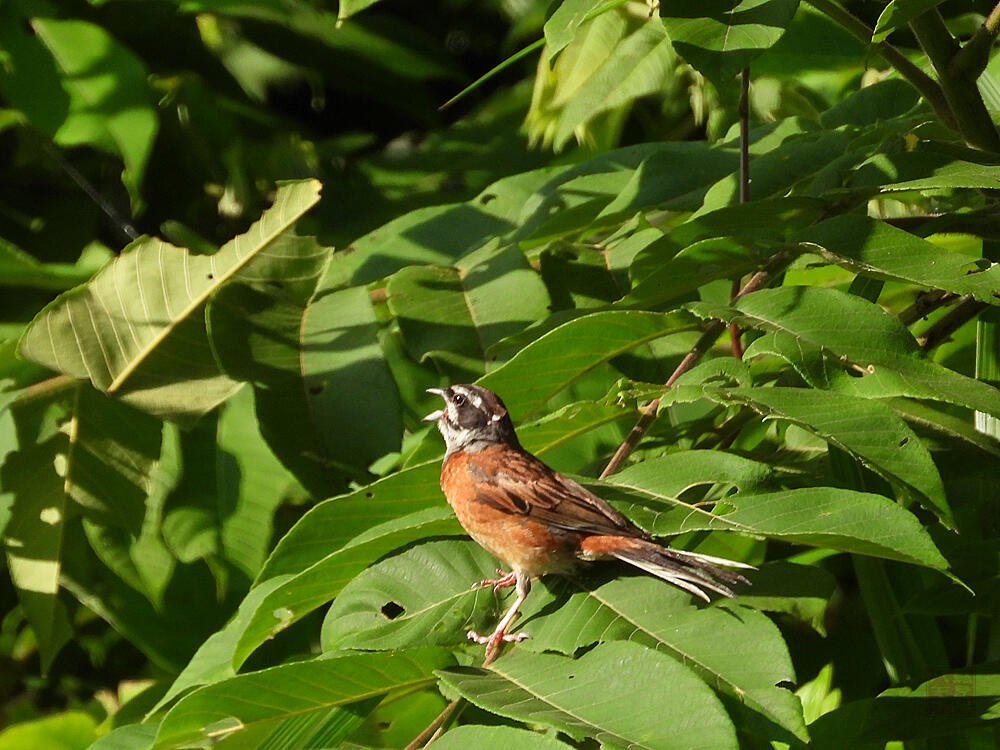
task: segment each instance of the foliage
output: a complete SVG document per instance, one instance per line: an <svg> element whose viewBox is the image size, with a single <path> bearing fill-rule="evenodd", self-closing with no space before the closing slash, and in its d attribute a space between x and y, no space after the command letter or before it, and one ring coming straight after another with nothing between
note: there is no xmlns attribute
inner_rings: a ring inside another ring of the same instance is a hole
<svg viewBox="0 0 1000 750"><path fill-rule="evenodd" d="M992 50L1000 16L954 15L950 4L896 1L854 8L828 0L712 0L705 2L440 3L417 12L370 0L342 0L336 14L318 4L12 0L0 5L0 270L0 526L7 565L0 598L0 748L403 747L440 717L439 747L772 747L995 746L1000 699L996 485L1000 407L1000 270L996 240L1000 140L990 114L1000 109ZM493 574L496 562L463 534L437 487L442 441L420 417L437 407L424 388L473 379L502 394L524 445L675 546L757 565L736 599L703 605L684 592L608 564L534 586L517 625L532 635L487 666L466 631L491 627L507 595L468 586ZM749 68L749 184L740 179L740 77ZM435 106L492 65L498 66L443 115ZM594 481L636 424L626 461Z"/></svg>

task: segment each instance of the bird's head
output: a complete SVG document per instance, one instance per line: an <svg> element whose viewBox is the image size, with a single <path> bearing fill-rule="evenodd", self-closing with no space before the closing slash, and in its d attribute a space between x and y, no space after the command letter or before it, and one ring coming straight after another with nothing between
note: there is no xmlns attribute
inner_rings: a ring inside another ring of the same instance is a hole
<svg viewBox="0 0 1000 750"><path fill-rule="evenodd" d="M505 443L519 446L510 417L502 400L494 393L480 386L468 384L457 384L442 388L432 388L427 391L440 396L444 399L444 407L424 417L424 421L434 421L445 440L448 455L458 450L473 452L481 450L492 443Z"/></svg>

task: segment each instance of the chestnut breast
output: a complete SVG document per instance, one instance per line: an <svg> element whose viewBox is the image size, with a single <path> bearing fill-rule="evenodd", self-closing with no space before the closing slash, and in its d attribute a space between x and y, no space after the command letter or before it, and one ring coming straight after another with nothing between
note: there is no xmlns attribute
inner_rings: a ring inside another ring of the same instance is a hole
<svg viewBox="0 0 1000 750"><path fill-rule="evenodd" d="M548 573L569 571L578 561L576 553L583 534L552 528L532 518L528 512L528 499L497 493L495 486L483 487L480 483L484 473L489 475L489 467L503 461L504 446L498 444L473 453L456 452L447 457L442 465L441 486L461 525L476 542L515 571L519 571L534 577Z"/></svg>

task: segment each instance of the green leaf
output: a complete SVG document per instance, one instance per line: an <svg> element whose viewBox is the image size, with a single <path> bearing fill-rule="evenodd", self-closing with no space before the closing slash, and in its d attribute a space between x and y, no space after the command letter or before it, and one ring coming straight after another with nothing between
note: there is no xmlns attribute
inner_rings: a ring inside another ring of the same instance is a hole
<svg viewBox="0 0 1000 750"><path fill-rule="evenodd" d="M501 394L514 420L519 421L540 411L550 398L597 366L640 345L685 328L686 321L683 315L624 311L594 313L571 321L549 332L523 349L509 361L480 380L480 384Z"/></svg>
<svg viewBox="0 0 1000 750"><path fill-rule="evenodd" d="M764 255L764 251L752 249L744 242L727 238L712 238L699 241L689 246L673 257L663 257L663 251L669 248L670 241L665 237L663 242L655 242L644 250L633 265L633 289L619 304L652 307L661 306L690 294L708 283L721 279L739 279L760 265L760 260ZM655 265L649 261L659 254L661 260L645 275L639 276L643 267Z"/></svg>
<svg viewBox="0 0 1000 750"><path fill-rule="evenodd" d="M719 389L705 388L705 396L720 403L739 403L749 406L767 418L777 418L796 424L856 457L865 465L897 486L902 486L915 493L936 513L945 525L953 527L954 521L946 499L940 476L928 450L906 423L883 404L842 394L812 389L776 387L771 388Z"/></svg>
<svg viewBox="0 0 1000 750"><path fill-rule="evenodd" d="M482 375L487 350L501 339L518 332L547 313L549 298L544 285L536 272L531 269L523 253L516 247L487 247L463 257L454 267L416 266L403 269L390 278L386 288L390 310L397 318L404 341L413 356L418 359L429 357L439 361L445 371L455 373L457 379L474 379ZM510 299L518 298L518 306L510 305Z"/></svg>
<svg viewBox="0 0 1000 750"><path fill-rule="evenodd" d="M445 509L445 501L439 485L440 461L432 461L390 475L356 491L321 502L309 510L278 542L257 578L258 583L276 575L299 573L323 559L332 552L345 546L353 539L387 522L429 509Z"/></svg>
<svg viewBox="0 0 1000 750"><path fill-rule="evenodd" d="M91 746L97 735L97 722L88 714L82 711L65 712L15 724L0 731L0 750L23 750L27 748L35 748L49 750L82 750Z"/></svg>
<svg viewBox="0 0 1000 750"><path fill-rule="evenodd" d="M871 43L877 44L883 41L893 32L906 26L910 21L941 4L944 0L891 0L882 11L876 23L872 36Z"/></svg>
<svg viewBox="0 0 1000 750"><path fill-rule="evenodd" d="M856 273L865 273L881 279L900 281L974 296L977 300L991 304L1000 304L1000 264L987 265L982 259L947 251L927 241L877 220L858 215L842 215L824 221L805 231L799 238L802 242L814 243L823 257Z"/></svg>
<svg viewBox="0 0 1000 750"><path fill-rule="evenodd" d="M115 728L102 736L89 746L87 750L149 750L155 738L158 728L158 724L127 724Z"/></svg>
<svg viewBox="0 0 1000 750"><path fill-rule="evenodd" d="M100 272L87 284L65 293L39 313L21 340L20 353L29 359L75 377L89 379L98 389L121 397L138 408L163 417L190 422L232 394L238 385L220 372L209 347L204 318L205 303L213 293L243 270L318 199L319 183L313 180L286 184L279 189L275 203L247 233L234 238L213 255L195 255L152 238L139 239Z"/></svg>
<svg viewBox="0 0 1000 750"><path fill-rule="evenodd" d="M572 747L552 737L536 732L504 726L463 725L451 729L433 742L438 750L466 750L472 746L479 750L510 750L515 747L519 750L568 750Z"/></svg>
<svg viewBox="0 0 1000 750"><path fill-rule="evenodd" d="M319 246L314 239L287 234L278 239L262 263L254 263L255 277L225 286L210 303L209 316L213 345L223 369L233 378L253 382L260 430L276 454L314 494L324 496L343 488L346 478L366 480L369 465L387 452L398 450L402 426L398 393L377 340L378 326L370 298L364 287L341 290L315 297L316 287L327 268L329 249Z"/></svg>
<svg viewBox="0 0 1000 750"><path fill-rule="evenodd" d="M498 561L470 540L436 540L413 546L366 569L347 584L337 597L324 620L321 643L324 652L342 649L386 650L421 646L456 646L467 642L466 634L470 629L489 633L500 615L502 594L495 594L489 587L473 588L477 582L496 577Z"/></svg>
<svg viewBox="0 0 1000 750"><path fill-rule="evenodd" d="M534 651L555 651L568 654L595 643L623 640L633 641L674 657L719 692L739 725L752 727L766 738L779 737L786 741L806 740L805 726L797 698L778 684L795 681L792 663L781 634L765 615L737 604L706 608L695 607L691 596L648 575L623 576L609 565L602 573L582 572L577 580L564 586L549 583L525 602L519 627L532 637L519 647ZM713 633L711 640L705 638L704 633ZM620 577L608 579L616 572Z"/></svg>
<svg viewBox="0 0 1000 750"><path fill-rule="evenodd" d="M168 712L161 723L154 747L158 750L180 747L205 739L223 737L237 731L252 730L264 723L280 719L313 716L366 699L397 691L417 689L434 684L433 671L454 662L447 652L431 648L389 654L368 653L294 663L234 677L203 688L184 698Z"/></svg>
<svg viewBox="0 0 1000 750"><path fill-rule="evenodd" d="M563 0L547 19L543 27L546 45L545 52L550 62L573 40L579 27L596 11L603 5L611 5L604 0Z"/></svg>
<svg viewBox="0 0 1000 750"><path fill-rule="evenodd" d="M260 584L251 590L240 605L236 614L224 627L204 641L158 703L149 711L154 714L181 694L202 685L221 681L236 676L236 666L233 662L233 655L239 638L254 612L265 597L287 579L288 576L276 576Z"/></svg>
<svg viewBox="0 0 1000 750"><path fill-rule="evenodd" d="M64 550L64 536L67 523L67 497L60 469L65 470L68 439L60 431L7 455L0 476L4 490L13 496L11 514L2 536L10 579L17 591L19 601L36 639L41 657L42 671L46 670L62 647L71 638L71 626L64 606L58 597Z"/></svg>
<svg viewBox="0 0 1000 750"><path fill-rule="evenodd" d="M696 530L727 530L814 546L881 557L946 570L949 565L915 516L884 496L829 487L806 488L773 492L728 494L714 509L709 505L688 503L677 499L677 483L673 476L673 464L650 460L627 468L601 483L586 482L591 490L612 501L635 522L657 536L668 536Z"/></svg>
<svg viewBox="0 0 1000 750"><path fill-rule="evenodd" d="M0 86L10 104L22 110L36 127L64 147L86 145L121 157L124 164L122 179L131 196L133 207L139 207L141 186L158 128L158 119L153 92L147 81L149 74L143 61L100 26L84 21L34 17L29 21L34 37L18 32L25 20L4 19L0 26L14 25L0 42L13 44L11 50L20 64L12 66L0 82ZM50 57L39 48L44 47Z"/></svg>
<svg viewBox="0 0 1000 750"><path fill-rule="evenodd" d="M338 13L338 22L342 22L348 18L377 3L380 0L339 0Z"/></svg>
<svg viewBox="0 0 1000 750"><path fill-rule="evenodd" d="M646 22L636 31L610 47L604 46L602 51L610 54L572 93L571 97L559 113L552 145L558 151L588 122L602 113L626 107L639 98L660 91L674 68L676 60L662 26L653 22Z"/></svg>
<svg viewBox="0 0 1000 750"><path fill-rule="evenodd" d="M798 0L711 0L699 4L696 9L682 0L670 0L660 4L660 14L675 49L689 64L718 85L726 83L753 60L779 40L792 19L798 6Z"/></svg>
<svg viewBox="0 0 1000 750"><path fill-rule="evenodd" d="M814 746L822 750L847 747L883 747L891 741L932 741L937 737L942 742L948 742L964 730L979 727L991 727L993 721L1000 717L1000 675L996 671L996 662L986 662L966 671L938 675L914 687L893 687L875 697L848 703L818 718L810 727Z"/></svg>
<svg viewBox="0 0 1000 750"><path fill-rule="evenodd" d="M942 401L996 414L1000 411L1000 392L990 385L962 375L923 357L912 335L895 316L857 296L832 289L813 287L781 287L747 294L728 309L699 303L688 307L699 314L707 314L744 327L758 328L766 333L747 346L746 357L773 354L789 361L810 385L867 398L909 397Z"/></svg>
<svg viewBox="0 0 1000 750"><path fill-rule="evenodd" d="M616 642L599 645L578 659L548 654L535 654L516 649L497 660L487 669L455 668L438 673L444 683L477 706L512 719L551 726L579 740L590 736L608 748L737 748L736 734L728 716L710 689L689 670L671 658L632 643Z"/></svg>

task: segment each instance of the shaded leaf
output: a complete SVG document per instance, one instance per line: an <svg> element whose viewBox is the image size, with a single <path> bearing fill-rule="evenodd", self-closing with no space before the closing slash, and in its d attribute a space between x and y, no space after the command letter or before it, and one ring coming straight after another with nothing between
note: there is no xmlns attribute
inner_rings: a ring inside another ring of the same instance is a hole
<svg viewBox="0 0 1000 750"><path fill-rule="evenodd" d="M882 222L861 215L843 215L828 219L805 231L798 239L817 245L825 258L852 271L890 280L900 281L974 296L979 301L1000 305L1000 264L987 265L982 259L947 251L925 240ZM996 166L991 169L996 175Z"/></svg>
<svg viewBox="0 0 1000 750"><path fill-rule="evenodd" d="M549 304L548 294L537 273L530 268L522 252L516 247L487 247L463 257L454 267L414 266L401 270L391 277L387 285L389 307L398 320L404 341L415 358L431 357L438 361L446 372L457 372L456 378L473 379L483 374L485 353L492 345L545 315ZM510 299L517 297L518 305L510 305Z"/></svg>
<svg viewBox="0 0 1000 750"><path fill-rule="evenodd" d="M677 53L696 69L718 85L727 82L754 59L778 41L791 21L798 6L798 0L710 0L695 7L680 0L670 0L660 4L660 15Z"/></svg>

